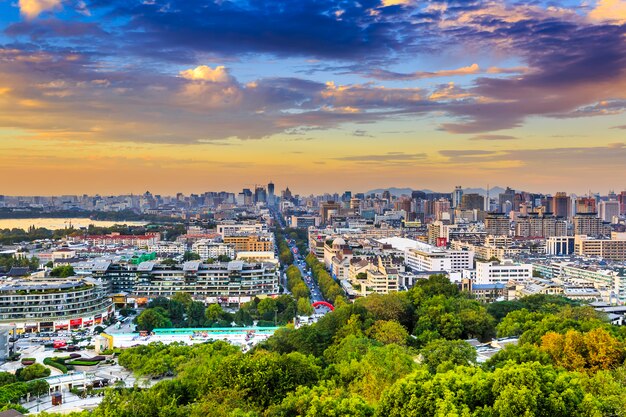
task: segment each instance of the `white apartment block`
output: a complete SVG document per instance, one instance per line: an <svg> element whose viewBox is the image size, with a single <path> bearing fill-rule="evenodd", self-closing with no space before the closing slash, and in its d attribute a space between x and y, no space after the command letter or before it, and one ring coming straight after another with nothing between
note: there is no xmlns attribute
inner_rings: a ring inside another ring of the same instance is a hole
<svg viewBox="0 0 626 417"><path fill-rule="evenodd" d="M218 243L207 240L201 240L192 244L192 251L200 256L201 260L205 261L208 259L216 259L222 255L228 256L229 258L234 259L235 257L235 251L233 246L222 243Z"/></svg>
<svg viewBox="0 0 626 417"><path fill-rule="evenodd" d="M183 243L177 242L160 241L149 246L149 251L154 252L158 254L177 255L184 255L186 248Z"/></svg>
<svg viewBox="0 0 626 417"><path fill-rule="evenodd" d="M521 282L530 280L532 277L532 264L523 264L515 263L509 260L506 260L500 263L498 262L476 262L476 278L475 282L478 284L505 283L512 281Z"/></svg>
<svg viewBox="0 0 626 417"><path fill-rule="evenodd" d="M268 231L267 225L263 223L222 223L217 225L217 233L223 237L228 236L251 234L258 234L267 233Z"/></svg>
<svg viewBox="0 0 626 417"><path fill-rule="evenodd" d="M462 250L448 250L431 247L426 250L409 248L405 253L405 264L415 270L420 271L446 271L444 272L460 271L473 268L474 256L474 252Z"/></svg>

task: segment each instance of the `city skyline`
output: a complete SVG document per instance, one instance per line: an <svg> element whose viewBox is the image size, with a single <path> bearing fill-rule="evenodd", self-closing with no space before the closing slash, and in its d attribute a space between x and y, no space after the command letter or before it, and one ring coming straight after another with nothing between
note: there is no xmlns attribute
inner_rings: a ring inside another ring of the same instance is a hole
<svg viewBox="0 0 626 417"><path fill-rule="evenodd" d="M313 1L229 1L201 4L178 1L108 2L65 0L23 0L0 3L0 175L4 179L2 195L104 194L197 192L204 189L237 190L253 186L251 179L268 178L301 194L394 187L426 188L444 192L461 183L481 187L492 184L551 194L561 190L577 193L626 189L626 144L624 139L626 99L626 0L613 0L518 3L506 1L460 1L366 0L359 2Z"/></svg>

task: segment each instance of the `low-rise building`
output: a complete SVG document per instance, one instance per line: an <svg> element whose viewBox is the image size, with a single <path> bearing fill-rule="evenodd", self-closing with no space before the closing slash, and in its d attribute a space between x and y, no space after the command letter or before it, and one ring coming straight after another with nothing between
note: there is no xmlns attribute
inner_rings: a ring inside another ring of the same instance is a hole
<svg viewBox="0 0 626 417"><path fill-rule="evenodd" d="M508 283L509 281L520 282L529 281L532 277L532 265L517 263L509 260L505 260L501 262L476 262L476 283L479 284L504 283Z"/></svg>

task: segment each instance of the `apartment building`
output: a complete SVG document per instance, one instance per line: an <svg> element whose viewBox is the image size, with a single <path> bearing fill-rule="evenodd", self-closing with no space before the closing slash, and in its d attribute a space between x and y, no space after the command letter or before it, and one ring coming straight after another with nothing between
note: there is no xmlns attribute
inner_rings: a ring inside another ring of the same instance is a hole
<svg viewBox="0 0 626 417"><path fill-rule="evenodd" d="M218 242L214 242L206 239L195 242L192 246L192 252L193 252L199 255L201 260L205 261L209 259L216 259L220 256L227 256L232 259L236 258L235 257L235 249L233 245Z"/></svg>
<svg viewBox="0 0 626 417"><path fill-rule="evenodd" d="M217 233L222 236L223 239L226 236L236 235L253 234L258 234L267 233L268 229L266 224L253 222L247 223L224 222L217 225Z"/></svg>
<svg viewBox="0 0 626 417"><path fill-rule="evenodd" d="M576 235L574 241L574 252L578 255L586 257L595 257L607 260L620 261L626 261L626 239L616 238L621 235L614 234L615 239L597 239L584 235Z"/></svg>
<svg viewBox="0 0 626 417"><path fill-rule="evenodd" d="M50 281L44 280L20 280L1 283L0 288L0 325L15 327L18 333L77 329L103 323L114 311L114 307L104 287L100 281L88 278L70 278L66 279Z"/></svg>
<svg viewBox="0 0 626 417"><path fill-rule="evenodd" d="M258 251L262 252L274 250L274 245L273 234L269 233L264 234L254 234L228 235L223 237L223 243L232 246L236 252L243 251L249 252L252 251Z"/></svg>
<svg viewBox="0 0 626 417"><path fill-rule="evenodd" d="M170 297L177 292L186 292L190 294L196 299L207 303L224 302L231 304L249 301L255 297L260 297L277 294L279 290L278 286L279 280L277 265L270 263L246 263L242 261L233 261L226 263L205 264L199 261L190 261L181 265L169 266L152 262L145 262L137 266L138 280L134 293L137 297L153 298L161 296Z"/></svg>
<svg viewBox="0 0 626 417"><path fill-rule="evenodd" d="M474 252L465 250L450 250L431 247L423 249L411 248L406 251L405 256L405 264L416 271L443 271L447 272L456 271L461 271L465 269L472 269L474 260Z"/></svg>
<svg viewBox="0 0 626 417"><path fill-rule="evenodd" d="M522 282L532 279L532 264L522 264L513 262L509 260L507 260L500 262L476 262L476 278L475 283L480 284L505 283L512 281Z"/></svg>

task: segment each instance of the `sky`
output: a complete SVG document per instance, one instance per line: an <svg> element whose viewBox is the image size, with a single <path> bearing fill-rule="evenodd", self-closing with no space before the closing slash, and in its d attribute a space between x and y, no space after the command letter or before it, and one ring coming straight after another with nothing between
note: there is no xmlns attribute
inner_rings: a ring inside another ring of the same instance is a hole
<svg viewBox="0 0 626 417"><path fill-rule="evenodd" d="M271 181L301 194L394 187L450 191L456 184L465 187L507 186L533 192L601 192L626 190L626 0L501 1L497 0L297 0L197 1L189 0L0 0L0 194L17 195L160 193L165 194L226 190L235 191Z"/></svg>

